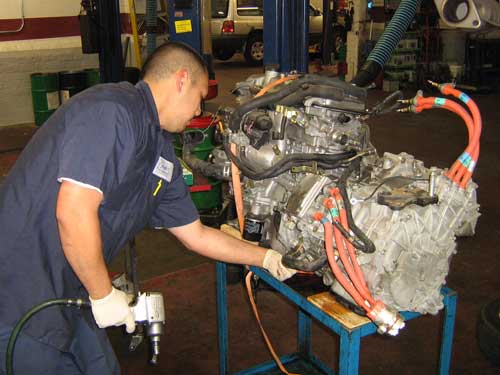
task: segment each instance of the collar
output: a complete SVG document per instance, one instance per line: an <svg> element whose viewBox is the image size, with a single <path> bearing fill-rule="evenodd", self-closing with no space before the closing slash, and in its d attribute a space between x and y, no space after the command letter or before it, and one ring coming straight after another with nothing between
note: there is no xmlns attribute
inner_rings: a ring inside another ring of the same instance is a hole
<svg viewBox="0 0 500 375"><path fill-rule="evenodd" d="M156 127L160 127L158 113L153 96L151 90L146 82L141 80L135 86L143 96L146 103L148 114L151 118L153 122Z"/></svg>
<svg viewBox="0 0 500 375"><path fill-rule="evenodd" d="M158 111L150 88L148 84L144 81L140 80L135 86L139 91L144 98L145 102L146 102L148 114L152 120L153 126L160 131L169 138L172 138L172 134L169 132L161 128L158 115Z"/></svg>

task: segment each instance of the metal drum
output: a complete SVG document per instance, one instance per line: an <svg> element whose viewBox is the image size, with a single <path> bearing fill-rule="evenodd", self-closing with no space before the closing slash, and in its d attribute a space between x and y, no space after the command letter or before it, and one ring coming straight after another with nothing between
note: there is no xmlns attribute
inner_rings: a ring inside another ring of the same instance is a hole
<svg viewBox="0 0 500 375"><path fill-rule="evenodd" d="M63 104L67 101L73 96L82 91L86 88L87 80L85 71L64 71L59 73L59 92L61 104Z"/></svg>
<svg viewBox="0 0 500 375"><path fill-rule="evenodd" d="M41 126L60 105L59 92L59 81L57 73L33 73L31 76L31 88L34 114L35 124Z"/></svg>
<svg viewBox="0 0 500 375"><path fill-rule="evenodd" d="M195 118L189 123L184 131L184 135L190 138L195 145L193 148L192 152L198 159L207 160L207 159L214 147L214 136L216 123L211 114L205 114ZM177 156L182 157L182 141L179 135L175 134L174 137L174 148Z"/></svg>

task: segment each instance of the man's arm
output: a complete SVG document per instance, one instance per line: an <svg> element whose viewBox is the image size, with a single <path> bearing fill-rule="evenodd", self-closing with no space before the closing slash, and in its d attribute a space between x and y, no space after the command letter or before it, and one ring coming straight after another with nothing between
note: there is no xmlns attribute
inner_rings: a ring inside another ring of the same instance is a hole
<svg viewBox="0 0 500 375"><path fill-rule="evenodd" d="M102 194L96 190L79 186L78 184L62 180L57 200L56 215L62 247L67 260L89 294L94 318L100 328L125 324L127 332L132 333L135 329L135 324L132 312L129 306L126 294L112 287L107 268L104 261L102 250L102 243L98 213L99 206L102 200Z"/></svg>
<svg viewBox="0 0 500 375"><path fill-rule="evenodd" d="M168 229L174 235L189 249L201 255L214 259L230 263L251 265L262 267L264 259L268 249L260 247L238 239L216 229L205 226L198 220L194 222L183 226Z"/></svg>
<svg viewBox="0 0 500 375"><path fill-rule="evenodd" d="M83 187L71 182L62 180L57 200L56 213L62 247L65 255L72 268L88 292L92 299L99 299L108 295L112 291L112 286L104 260L102 250L102 245L98 213L99 206L103 198L99 191Z"/></svg>

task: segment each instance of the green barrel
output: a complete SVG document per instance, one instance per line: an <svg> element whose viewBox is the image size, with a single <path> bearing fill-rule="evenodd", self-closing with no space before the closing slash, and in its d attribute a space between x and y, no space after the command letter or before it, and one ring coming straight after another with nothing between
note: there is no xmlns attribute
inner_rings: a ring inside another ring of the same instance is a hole
<svg viewBox="0 0 500 375"><path fill-rule="evenodd" d="M61 104L63 104L67 101L73 96L85 89L87 84L87 80L85 71L64 71L59 73L59 91Z"/></svg>
<svg viewBox="0 0 500 375"><path fill-rule="evenodd" d="M34 73L30 75L31 81L31 87L35 124L41 126L55 111L60 106L59 91L59 82L57 73Z"/></svg>
<svg viewBox="0 0 500 375"><path fill-rule="evenodd" d="M196 144L193 148L192 152L198 159L207 160L207 159L214 147L215 121L214 123L212 115L207 115L194 118L186 128L184 132L185 136L192 137ZM176 135L174 137L174 149L177 156L182 158L182 142L180 136Z"/></svg>
<svg viewBox="0 0 500 375"><path fill-rule="evenodd" d="M189 187L190 193L191 198L194 204L198 211L205 211L219 207L220 207L222 199L222 181L209 178L208 180L208 184L204 185L194 185Z"/></svg>
<svg viewBox="0 0 500 375"><path fill-rule="evenodd" d="M84 71L86 75L86 88L88 88L100 83L100 72L99 68L94 68L96 69L85 69Z"/></svg>

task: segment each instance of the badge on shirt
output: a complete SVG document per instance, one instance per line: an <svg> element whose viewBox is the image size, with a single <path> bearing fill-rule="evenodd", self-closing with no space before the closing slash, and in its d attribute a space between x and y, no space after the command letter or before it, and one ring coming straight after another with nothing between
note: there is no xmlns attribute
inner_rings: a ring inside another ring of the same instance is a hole
<svg viewBox="0 0 500 375"><path fill-rule="evenodd" d="M174 167L173 163L161 157L159 157L159 159L153 171L153 174L169 182L171 181Z"/></svg>

